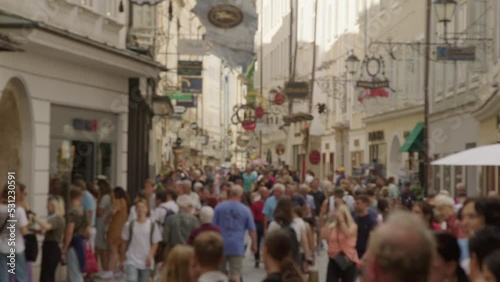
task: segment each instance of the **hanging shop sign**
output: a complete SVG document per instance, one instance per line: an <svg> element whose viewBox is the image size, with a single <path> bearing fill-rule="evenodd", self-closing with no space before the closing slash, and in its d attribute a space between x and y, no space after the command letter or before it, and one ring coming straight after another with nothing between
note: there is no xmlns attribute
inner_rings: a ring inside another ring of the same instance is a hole
<svg viewBox="0 0 500 282"><path fill-rule="evenodd" d="M196 123L192 123L191 122L190 127L192 130L197 130L198 128L198 124Z"/></svg>
<svg viewBox="0 0 500 282"><path fill-rule="evenodd" d="M445 46L438 46L437 49L437 60L446 61L474 61L476 60L475 51L476 51L475 47L465 47Z"/></svg>
<svg viewBox="0 0 500 282"><path fill-rule="evenodd" d="M178 62L177 71L178 75L183 76L200 76L202 75L203 65L201 61L185 61L179 60Z"/></svg>
<svg viewBox="0 0 500 282"><path fill-rule="evenodd" d="M389 82L385 75L385 64L382 57L377 57L366 57L363 61L363 65L365 66L366 74L368 74L369 78L365 80L361 79L356 83L357 87L368 89L389 88Z"/></svg>
<svg viewBox="0 0 500 282"><path fill-rule="evenodd" d="M183 77L181 80L181 91L184 93L199 94L203 92L203 79L200 77Z"/></svg>
<svg viewBox="0 0 500 282"><path fill-rule="evenodd" d="M187 108L196 108L197 106L197 100L195 96L193 95L178 95L183 97L180 99L176 100L176 106L181 106Z"/></svg>
<svg viewBox="0 0 500 282"><path fill-rule="evenodd" d="M255 109L255 117L258 119L262 119L265 113L264 108L261 106L257 106Z"/></svg>
<svg viewBox="0 0 500 282"><path fill-rule="evenodd" d="M181 55L188 55L201 56L206 54L211 50L210 46L207 41L196 39L179 39L178 42L178 50Z"/></svg>
<svg viewBox="0 0 500 282"><path fill-rule="evenodd" d="M250 139L249 140L248 136L244 135L241 135L237 138L236 142L239 147L244 147L248 146Z"/></svg>
<svg viewBox="0 0 500 282"><path fill-rule="evenodd" d="M186 107L182 106L174 106L174 113L177 114L182 114L187 111Z"/></svg>
<svg viewBox="0 0 500 282"><path fill-rule="evenodd" d="M310 163L315 165L320 163L321 155L320 151L314 150L310 152L309 159Z"/></svg>
<svg viewBox="0 0 500 282"><path fill-rule="evenodd" d="M309 84L306 82L287 82L285 86L285 93L287 97L294 99L303 99L308 97L309 93Z"/></svg>
<svg viewBox="0 0 500 282"><path fill-rule="evenodd" d="M243 129L248 130L246 131L251 131L255 130L255 129L257 125L255 121L253 120L245 120L241 122Z"/></svg>
<svg viewBox="0 0 500 282"><path fill-rule="evenodd" d="M93 120L77 119L73 119L73 128L76 130L85 131L96 132L98 127L98 123L97 120Z"/></svg>
<svg viewBox="0 0 500 282"><path fill-rule="evenodd" d="M233 5L227 4L222 4L214 6L210 9L207 16L210 23L214 26L219 28L228 29L236 27L242 23L244 19L244 15L241 9Z"/></svg>
<svg viewBox="0 0 500 282"><path fill-rule="evenodd" d="M275 147L275 151L278 156L284 155L285 151L285 147L286 148L284 144L277 144Z"/></svg>
<svg viewBox="0 0 500 282"><path fill-rule="evenodd" d="M132 0L130 1L134 4L141 5L156 5L162 2L164 0Z"/></svg>

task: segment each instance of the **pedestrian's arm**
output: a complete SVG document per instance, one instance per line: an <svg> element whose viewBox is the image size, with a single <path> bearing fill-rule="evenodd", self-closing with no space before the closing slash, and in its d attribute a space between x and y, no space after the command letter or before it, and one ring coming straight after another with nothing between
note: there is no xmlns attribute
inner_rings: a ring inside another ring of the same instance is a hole
<svg viewBox="0 0 500 282"><path fill-rule="evenodd" d="M51 223L41 221L38 217L34 216L33 215L33 220L38 224L43 231L48 231L52 229L52 224L49 224Z"/></svg>
<svg viewBox="0 0 500 282"><path fill-rule="evenodd" d="M66 252L70 245L71 241L72 240L75 226L75 223L73 222L68 222L67 226L66 224L66 229L64 238L64 242L62 250L63 255Z"/></svg>
<svg viewBox="0 0 500 282"><path fill-rule="evenodd" d="M310 250L309 245L308 238L306 230L302 230L301 233L301 243L304 250L304 254L306 258L310 257Z"/></svg>
<svg viewBox="0 0 500 282"><path fill-rule="evenodd" d="M254 231L250 231L251 241L252 239L252 244L255 248L259 247L257 245L257 235L256 230L252 230Z"/></svg>
<svg viewBox="0 0 500 282"><path fill-rule="evenodd" d="M152 245L148 256L151 259L153 259L155 255L158 248L158 245L160 244L156 243Z"/></svg>
<svg viewBox="0 0 500 282"><path fill-rule="evenodd" d="M263 222L264 228L264 234L268 233L267 232L268 224L268 219L267 215L264 214L264 218Z"/></svg>

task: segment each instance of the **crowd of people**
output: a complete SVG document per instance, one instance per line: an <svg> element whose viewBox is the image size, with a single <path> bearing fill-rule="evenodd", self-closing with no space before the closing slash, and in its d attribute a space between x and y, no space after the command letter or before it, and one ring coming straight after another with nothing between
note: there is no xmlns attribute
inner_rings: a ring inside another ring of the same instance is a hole
<svg viewBox="0 0 500 282"><path fill-rule="evenodd" d="M3 188L0 206L0 221L4 223L0 230L0 281L56 281L56 272L60 264L66 264L67 281L78 282L94 277L103 279L122 278L131 282L148 282L154 278L167 282L207 282L244 281L243 260L247 250L254 254L256 268L264 267L267 273L264 282L296 282L313 280L315 270L311 270L322 252L326 252L328 263L325 272L327 282L352 282L360 280L368 282L422 282L469 281L500 282L500 198L493 194L486 197L468 198L464 184L457 184L453 199L446 190L419 200L407 180L398 186L394 178L384 179L373 172L363 180L346 176L343 168L337 169L337 177L321 181L309 171L302 183L296 173L285 167L278 169L266 166L255 167L249 164L242 172L235 165L228 170L208 168L177 169L146 182L132 201L123 187L113 187L103 176L92 183L75 176L66 194L59 179L51 179L46 219L31 212L26 200L28 188L18 184L16 202L16 275L8 275L9 232L5 227L8 217L8 188ZM40 277L31 277L31 265L37 258L37 238L35 234L43 234Z"/></svg>

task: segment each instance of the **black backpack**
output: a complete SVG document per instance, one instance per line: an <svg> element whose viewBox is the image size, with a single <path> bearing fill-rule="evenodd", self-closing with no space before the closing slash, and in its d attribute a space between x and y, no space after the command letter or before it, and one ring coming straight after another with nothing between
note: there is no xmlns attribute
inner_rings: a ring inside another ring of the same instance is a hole
<svg viewBox="0 0 500 282"><path fill-rule="evenodd" d="M284 230L290 237L292 242L292 246L291 253L293 261L297 264L298 267L301 267L300 246L300 242L299 242L297 234L294 228L290 225L284 225L286 226L282 226L282 230Z"/></svg>

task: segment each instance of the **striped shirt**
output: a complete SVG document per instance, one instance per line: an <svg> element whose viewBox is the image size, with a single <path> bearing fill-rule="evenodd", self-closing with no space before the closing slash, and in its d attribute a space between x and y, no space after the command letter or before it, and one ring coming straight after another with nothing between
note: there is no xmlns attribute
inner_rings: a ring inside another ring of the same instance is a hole
<svg viewBox="0 0 500 282"><path fill-rule="evenodd" d="M200 222L196 217L181 210L180 209L179 213L168 217L166 222L164 226L163 235L163 241L172 247L178 244L187 244L190 235L193 230L200 226Z"/></svg>

